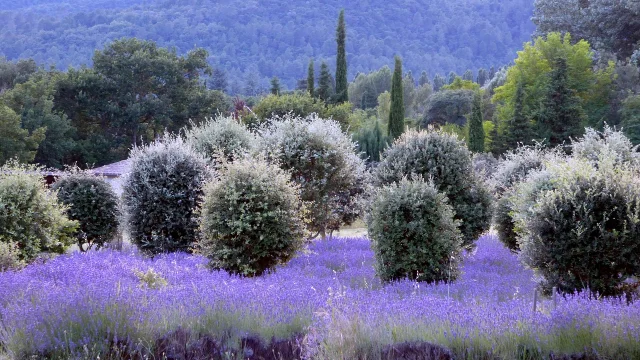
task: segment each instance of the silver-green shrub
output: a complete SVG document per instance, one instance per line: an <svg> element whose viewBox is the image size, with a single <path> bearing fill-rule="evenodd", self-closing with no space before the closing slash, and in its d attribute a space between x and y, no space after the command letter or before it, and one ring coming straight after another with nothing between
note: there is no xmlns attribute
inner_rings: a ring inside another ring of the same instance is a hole
<svg viewBox="0 0 640 360"><path fill-rule="evenodd" d="M98 249L112 240L117 236L119 221L119 205L117 196L109 184L102 178L76 168L71 170L69 174L60 178L53 184L52 189L56 190L58 199L61 203L67 206L66 213L69 218L78 222L79 227L75 235L76 241L81 251L86 251L94 247Z"/></svg>
<svg viewBox="0 0 640 360"><path fill-rule="evenodd" d="M627 165L617 163L615 156L601 157L597 165L583 159L570 159L563 163L549 164L548 170L551 175L549 179L552 190L540 192L535 203L521 223L523 235L520 240L521 257L526 264L544 277L541 286L547 290L554 286L560 291L566 293L588 289L593 295L606 296L618 296L626 293L625 281L640 274L640 183L633 170Z"/></svg>
<svg viewBox="0 0 640 360"><path fill-rule="evenodd" d="M464 143L455 136L441 131L415 131L411 130L406 132L390 147L385 150L380 163L373 173L373 184L379 187L397 182L406 177L412 178L418 176L428 180L432 180L437 189L445 194L454 210L455 218L460 221L460 228L463 235L463 245L467 248L471 248L478 236L489 229L491 217L491 196L484 183L473 171L472 166L471 154Z"/></svg>
<svg viewBox="0 0 640 360"><path fill-rule="evenodd" d="M517 237L514 231L515 222L513 218L513 207L511 201L514 186L525 179L530 172L536 171L544 168L545 162L554 156L559 157L555 152L550 152L539 146L522 146L515 150L506 153L503 160L499 163L494 173L489 182L497 198L493 216L493 225L501 242L512 251L517 252L519 249L517 242Z"/></svg>
<svg viewBox="0 0 640 360"><path fill-rule="evenodd" d="M196 239L198 228L197 210L203 195L203 186L210 177L206 159L196 152L180 138L167 135L151 144L134 149L131 154L131 171L124 180L122 198L125 212L126 226L132 242L144 252L150 254L180 251L190 251Z"/></svg>
<svg viewBox="0 0 640 360"><path fill-rule="evenodd" d="M25 263L20 258L20 250L17 243L10 242L0 242L0 272L4 271L13 270L18 270L23 267Z"/></svg>
<svg viewBox="0 0 640 360"><path fill-rule="evenodd" d="M573 157L584 159L594 164L598 163L602 157L612 157L616 163L627 163L638 168L640 164L640 153L638 153L638 146L634 146L630 140L626 137L622 131L618 131L606 125L602 132L589 128L586 129L585 135L581 138L573 142L571 146Z"/></svg>
<svg viewBox="0 0 640 360"><path fill-rule="evenodd" d="M199 248L202 253L210 259L210 266L215 269L223 269L235 274L246 276L258 276L293 257L303 245L305 236L304 211L305 207L299 196L299 186L290 181L290 175L278 167L259 160L247 158L226 165L219 178L206 187L204 201L202 205Z"/></svg>
<svg viewBox="0 0 640 360"><path fill-rule="evenodd" d="M310 204L310 215L309 230L322 236L356 220L360 214L360 208L357 201L365 186L365 163L356 152L357 146L348 135L341 130L339 123L333 120L326 120L312 115L305 118L299 118L288 116L272 119L269 125L258 130L261 136L260 151L264 157L290 173L292 180L300 185L302 199Z"/></svg>
<svg viewBox="0 0 640 360"><path fill-rule="evenodd" d="M233 161L252 151L257 141L254 135L242 124L237 120L232 117L218 116L219 117L208 119L202 124L191 128L185 131L186 142L191 146L199 153L210 160L214 165L218 165L222 161Z"/></svg>
<svg viewBox="0 0 640 360"><path fill-rule="evenodd" d="M0 168L0 243L4 243L17 245L20 251L20 260L29 261L35 259L41 252L56 253L63 253L73 241L73 235L78 226L77 222L68 219L65 213L66 207L59 203L55 191L51 191L47 188L42 175L43 169L36 166L19 164L14 161L10 161Z"/></svg>
<svg viewBox="0 0 640 360"><path fill-rule="evenodd" d="M374 189L366 218L369 236L371 238L376 260L376 270L382 281L391 281L407 278L419 281L434 282L447 282L455 280L459 273L459 255L462 249L462 236L458 227L458 221L454 219L453 209L448 203L447 197L438 191L434 185L419 179L411 181L404 178L399 181Z"/></svg>

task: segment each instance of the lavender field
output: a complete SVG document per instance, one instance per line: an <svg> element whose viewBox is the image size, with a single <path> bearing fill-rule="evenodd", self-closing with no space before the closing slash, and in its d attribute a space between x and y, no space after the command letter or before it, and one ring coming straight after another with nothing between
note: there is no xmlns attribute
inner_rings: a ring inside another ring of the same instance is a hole
<svg viewBox="0 0 640 360"><path fill-rule="evenodd" d="M295 350L288 356L318 359L386 359L391 345L415 349L426 342L441 358L472 359L640 359L640 305L608 300L590 300L580 295L559 299L555 308L551 299L541 299L536 313L532 312L534 287L533 273L523 268L516 256L503 247L495 237L488 235L479 239L477 251L464 257L462 275L455 283L434 285L405 281L383 286L375 275L373 254L367 238L344 238L315 242L302 254L274 273L260 278L245 279L207 270L205 257L175 254L148 259L132 251L105 251L65 255L42 264L34 264L19 272L0 273L0 358L154 358L261 358L252 344L286 344ZM192 355L207 348L217 353L217 357Z"/></svg>

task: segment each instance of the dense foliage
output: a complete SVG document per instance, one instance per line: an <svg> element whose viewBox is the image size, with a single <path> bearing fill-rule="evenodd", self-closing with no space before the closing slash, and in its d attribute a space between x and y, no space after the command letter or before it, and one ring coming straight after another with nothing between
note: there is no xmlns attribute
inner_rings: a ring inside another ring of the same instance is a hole
<svg viewBox="0 0 640 360"><path fill-rule="evenodd" d="M197 209L203 195L203 186L209 175L205 158L186 145L182 139L166 135L152 144L136 148L132 151L131 164L131 171L125 179L122 198L126 216L126 225L132 242L144 252L150 254L180 251L190 251L196 239L198 226Z"/></svg>
<svg viewBox="0 0 640 360"><path fill-rule="evenodd" d="M289 261L303 245L305 236L304 225L304 206L299 197L299 187L291 182L291 176L276 165L270 165L261 160L243 159L225 167L220 177L206 187L201 213L201 239L198 247L202 253L210 259L210 266L215 269L224 269L231 273L246 276L258 276L280 264Z"/></svg>
<svg viewBox="0 0 640 360"><path fill-rule="evenodd" d="M332 60L336 57L335 29L339 8L344 7L347 26L346 54L350 81L358 72L367 72L392 63L395 53L402 52L408 68L416 72L427 70L432 76L437 72L445 74L454 69L460 73L466 70L508 63L524 41L528 40L534 28L530 20L534 8L531 1L519 0L507 3L498 0L466 1L406 1L400 6L389 7L387 2L375 1L364 5L334 1L289 2L286 6L279 2L256 3L237 1L188 0L178 2L129 0L107 1L69 0L59 1L35 0L30 2L4 1L0 6L0 54L12 59L34 57L40 64L54 64L61 69L90 63L93 51L116 39L134 36L142 39L157 41L161 46L174 47L183 55L196 46L207 49L213 56L214 65L228 73L229 90L233 93L242 92L247 79L253 78L258 87L267 87L269 79L276 75L290 89L294 89L297 79L304 77L309 58Z"/></svg>
<svg viewBox="0 0 640 360"><path fill-rule="evenodd" d="M376 270L382 281L400 280L406 278L419 281L432 282L452 282L459 276L460 253L462 249L462 236L458 227L459 223L454 217L453 209L448 203L447 197L436 189L433 184L420 180L409 181L405 178L400 181L375 190L373 194L367 219L368 232L376 258Z"/></svg>
<svg viewBox="0 0 640 360"><path fill-rule="evenodd" d="M305 118L287 117L273 119L270 125L261 129L261 151L269 160L278 164L285 170L290 172L292 180L301 186L301 199L309 202L310 214L309 230L324 236L345 224L349 224L356 220L360 211L357 202L358 196L364 189L364 162L356 153L356 145L347 134L343 132L336 121L322 119L315 115Z"/></svg>
<svg viewBox="0 0 640 360"><path fill-rule="evenodd" d="M404 134L384 152L380 164L374 171L374 182L378 187L401 181L405 177L420 176L424 179L432 179L437 189L446 195L455 212L455 219L460 220L460 228L464 237L463 244L467 248L472 247L474 242L484 231L488 230L491 216L490 195L484 184L474 173L472 167L471 154L464 143L455 136L439 131L422 131L418 132L410 130Z"/></svg>
<svg viewBox="0 0 640 360"><path fill-rule="evenodd" d="M30 261L37 257L41 252L63 253L72 242L74 233L78 226L77 222L69 219L65 213L66 207L59 203L55 192L48 190L40 174L41 168L33 166L20 165L14 161L11 161L0 167L0 242L8 244L3 250L8 252L11 246L17 245L20 253L20 260Z"/></svg>
<svg viewBox="0 0 640 360"><path fill-rule="evenodd" d="M632 172L623 166L616 166L610 157L604 157L597 167L583 160L572 160L555 166L552 181L554 189L539 197L525 224L525 232L520 244L523 260L545 277L541 285L547 290L554 286L563 293L571 293L577 290L589 290L593 295L608 296L624 294L631 290L624 286L628 279L640 273L640 243L638 239L640 228L640 187Z"/></svg>
<svg viewBox="0 0 640 360"><path fill-rule="evenodd" d="M58 200L67 207L66 213L69 218L78 222L79 227L75 235L76 241L81 251L86 251L94 247L98 250L117 236L119 221L119 205L117 196L109 184L103 179L86 172L75 169L70 174L59 179L53 184L52 189L57 191Z"/></svg>
<svg viewBox="0 0 640 360"><path fill-rule="evenodd" d="M220 115L185 131L186 142L197 152L215 164L222 162L235 160L250 152L256 144L257 139L248 129L237 120L231 117Z"/></svg>

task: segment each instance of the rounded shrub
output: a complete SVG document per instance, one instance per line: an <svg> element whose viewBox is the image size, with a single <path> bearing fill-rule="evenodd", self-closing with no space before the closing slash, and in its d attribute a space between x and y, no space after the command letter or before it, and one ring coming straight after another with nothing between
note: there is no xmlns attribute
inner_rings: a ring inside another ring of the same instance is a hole
<svg viewBox="0 0 640 360"><path fill-rule="evenodd" d="M237 120L232 117L228 117L218 116L218 117L209 119L201 125L193 127L185 132L186 142L191 146L199 153L210 160L215 165L225 161L231 162L251 151L256 142L255 136L242 124Z"/></svg>
<svg viewBox="0 0 640 360"><path fill-rule="evenodd" d="M325 110L325 105L323 101L311 96L306 93L293 93L295 94L274 95L270 95L262 99L253 107L253 111L261 122L269 122L271 119L288 116L303 118L310 116L312 114L323 114Z"/></svg>
<svg viewBox="0 0 640 360"><path fill-rule="evenodd" d="M70 174L61 178L53 184L52 189L56 190L58 199L61 203L67 206L66 213L69 218L78 222L79 227L75 235L76 241L81 251L86 251L94 247L98 248L102 247L117 236L119 221L119 206L117 196L107 182L102 178L74 168Z"/></svg>
<svg viewBox="0 0 640 360"><path fill-rule="evenodd" d="M124 180L122 197L126 218L126 226L132 242L144 252L151 254L180 251L189 251L196 238L198 227L197 209L203 195L203 185L210 177L205 159L186 144L182 139L166 135L163 138L147 146L136 148L131 153L131 171Z"/></svg>
<svg viewBox="0 0 640 360"><path fill-rule="evenodd" d="M244 159L228 164L218 179L206 186L201 212L201 237L198 245L202 253L210 259L210 266L215 269L223 269L235 274L246 276L257 276L292 258L303 245L305 236L303 216L305 208L299 197L299 187L290 181L290 175L275 165L271 165L261 160Z"/></svg>
<svg viewBox="0 0 640 360"><path fill-rule="evenodd" d="M36 166L22 165L10 160L8 163L0 167L0 243L11 244L11 248L17 245L20 260L29 261L35 259L41 252L56 253L63 253L73 241L73 235L78 226L77 222L69 219L65 213L66 207L58 202L56 192L48 190L42 176L42 169ZM9 249L5 249L8 254Z"/></svg>
<svg viewBox="0 0 640 360"><path fill-rule="evenodd" d="M0 242L0 272L11 270L18 270L24 266L24 262L20 258L20 250L17 244L12 242Z"/></svg>
<svg viewBox="0 0 640 360"><path fill-rule="evenodd" d="M571 146L572 152L572 156L589 161L596 165L603 157L608 158L619 164L625 163L637 167L640 165L640 153L637 152L639 146L634 146L632 142L626 137L622 131L617 131L606 125L602 132L589 128L586 129L585 135L581 138L573 142Z"/></svg>
<svg viewBox="0 0 640 360"><path fill-rule="evenodd" d="M553 189L540 196L528 215L520 245L522 258L526 264L541 274L544 279L541 285L547 291L554 286L560 291L566 293L583 290L602 296L617 296L625 293L625 281L640 273L640 185L633 172L623 167L605 166L602 162L598 168L583 160L572 159L564 164L556 165L551 172Z"/></svg>
<svg viewBox="0 0 640 360"><path fill-rule="evenodd" d="M455 280L459 273L459 254L462 249L462 236L458 227L458 221L454 220L453 210L444 194L437 191L434 185L421 180L410 181L405 178L398 181L374 190L366 219L369 234L375 254L377 273L383 281L389 281L407 278L419 281L435 282Z"/></svg>
<svg viewBox="0 0 640 360"><path fill-rule="evenodd" d="M493 224L499 239L504 245L512 251L516 252L520 249L517 243L517 236L514 230L515 224L513 217L513 213L514 209L511 200L514 186L525 179L529 173L539 170L544 168L545 162L552 158L556 153L547 151L538 146L522 146L517 149L506 153L503 160L499 163L492 177L489 181L497 197L496 205L494 209L493 220Z"/></svg>
<svg viewBox="0 0 640 360"><path fill-rule="evenodd" d="M353 222L360 215L360 207L356 204L360 194L364 192L365 180L365 164L356 152L357 146L347 134L343 132L336 121L322 119L313 115L306 118L285 117L272 120L270 126L262 128L260 132L261 137L260 150L269 161L279 164L281 168L289 172L293 181L300 185L302 199L310 204L310 214L309 231L324 236L346 224Z"/></svg>
<svg viewBox="0 0 640 360"><path fill-rule="evenodd" d="M406 132L390 147L385 150L380 163L373 173L373 181L376 186L383 186L398 182L405 177L412 177L419 176L425 179L431 179L436 188L447 196L454 210L455 218L460 221L460 225L464 240L463 245L467 248L473 247L474 242L481 234L489 229L491 217L491 196L481 179L475 175L472 166L471 154L464 143L455 136L441 131L415 131L411 130Z"/></svg>

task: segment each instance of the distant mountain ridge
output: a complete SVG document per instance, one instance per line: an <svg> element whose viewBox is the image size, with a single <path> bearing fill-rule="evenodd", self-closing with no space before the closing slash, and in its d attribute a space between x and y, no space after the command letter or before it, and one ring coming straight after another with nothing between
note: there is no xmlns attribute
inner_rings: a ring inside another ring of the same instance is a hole
<svg viewBox="0 0 640 360"><path fill-rule="evenodd" d="M350 81L360 72L368 72L393 63L395 53L403 57L405 69L413 71L416 80L423 69L432 77L438 72L444 75L453 70L460 74L466 70L508 64L514 59L523 42L530 40L534 27L530 20L533 10L533 0L401 0L397 1L365 0L342 1L332 0L285 1L277 0L180 0L5 0L0 3L0 55L12 60L31 57L42 64L53 64L62 69L72 66L91 65L92 52L112 40L123 37L135 37L157 41L162 46L175 47L180 54L196 47L204 47L209 51L211 64L227 72L231 90L238 90L249 77L266 87L270 78L277 75L289 89L294 87L297 79L305 78L309 58L315 58L317 66L325 59L334 69L335 57L335 30L339 9L346 11L348 72Z"/></svg>

